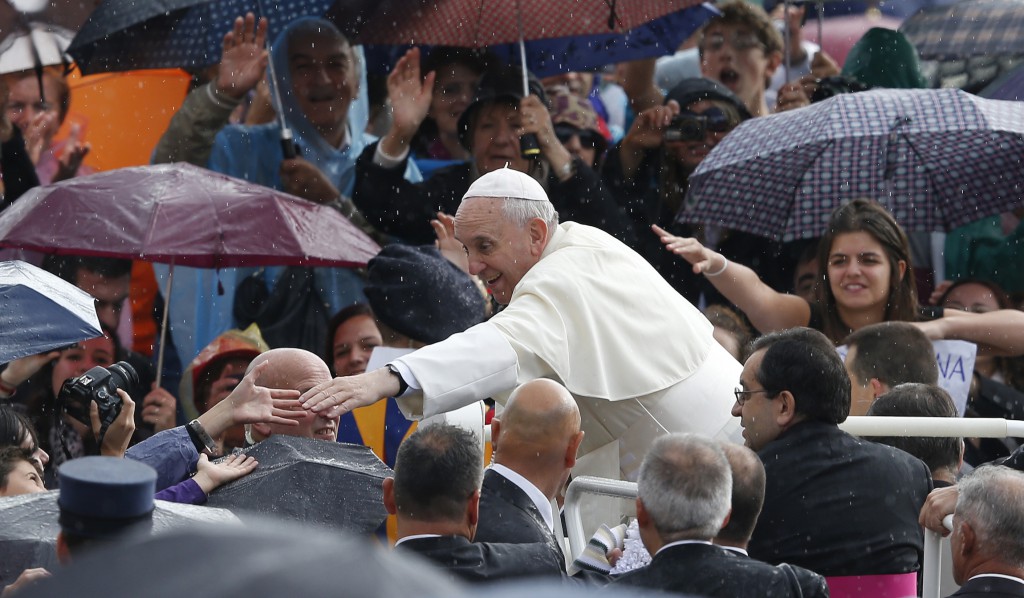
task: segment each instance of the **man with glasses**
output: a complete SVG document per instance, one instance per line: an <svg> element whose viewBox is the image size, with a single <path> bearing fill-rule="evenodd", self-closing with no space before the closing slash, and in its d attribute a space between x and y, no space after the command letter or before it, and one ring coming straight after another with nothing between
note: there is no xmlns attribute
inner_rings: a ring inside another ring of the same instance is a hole
<svg viewBox="0 0 1024 598"><path fill-rule="evenodd" d="M924 538L916 519L932 484L929 469L923 462L902 451L854 437L839 429L838 424L845 420L850 408L850 381L840 357L825 335L807 328L796 328L766 335L755 342L741 374L732 415L740 417L745 444L758 453L767 471L764 507L749 544L749 556L775 564L785 562L807 568L828 577L831 590L860 586L867 595L883 595L887 587L906 592L888 595L916 595L916 571L920 568Z"/></svg>

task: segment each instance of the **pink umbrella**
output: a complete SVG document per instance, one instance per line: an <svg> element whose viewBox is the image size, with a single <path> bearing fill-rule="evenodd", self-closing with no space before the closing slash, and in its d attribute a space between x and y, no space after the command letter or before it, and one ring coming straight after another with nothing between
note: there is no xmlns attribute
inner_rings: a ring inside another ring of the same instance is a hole
<svg viewBox="0 0 1024 598"><path fill-rule="evenodd" d="M380 250L368 236L333 209L285 193L188 164L176 163L119 169L71 179L27 192L0 216L0 245L53 253L137 259L171 264L165 297L170 297L174 265L209 268L283 265L361 267ZM162 353L167 322L167 301L165 304L158 371L162 369Z"/></svg>

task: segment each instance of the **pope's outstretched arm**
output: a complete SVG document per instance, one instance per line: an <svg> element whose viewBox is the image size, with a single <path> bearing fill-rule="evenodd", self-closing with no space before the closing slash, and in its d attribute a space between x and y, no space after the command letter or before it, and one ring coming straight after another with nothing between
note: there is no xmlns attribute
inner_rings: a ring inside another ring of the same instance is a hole
<svg viewBox="0 0 1024 598"><path fill-rule="evenodd" d="M338 377L320 384L305 392L300 398L303 407L317 413L322 413L325 417L332 419L358 408L372 404L384 398L397 395L401 388L399 378L387 368L382 368L356 376Z"/></svg>

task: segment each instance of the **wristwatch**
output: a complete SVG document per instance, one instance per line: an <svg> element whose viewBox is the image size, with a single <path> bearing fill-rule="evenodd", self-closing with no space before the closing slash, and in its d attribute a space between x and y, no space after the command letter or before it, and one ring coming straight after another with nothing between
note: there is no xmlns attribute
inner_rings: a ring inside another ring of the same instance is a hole
<svg viewBox="0 0 1024 598"><path fill-rule="evenodd" d="M399 391L393 397L400 397L408 390L409 386L403 378L400 372L396 366L390 363L386 365L386 366L390 373L394 375L398 379L399 383Z"/></svg>
<svg viewBox="0 0 1024 598"><path fill-rule="evenodd" d="M214 440L207 432L198 419L194 419L185 426L189 436L196 448L197 452L206 454L210 457L216 453L216 445Z"/></svg>

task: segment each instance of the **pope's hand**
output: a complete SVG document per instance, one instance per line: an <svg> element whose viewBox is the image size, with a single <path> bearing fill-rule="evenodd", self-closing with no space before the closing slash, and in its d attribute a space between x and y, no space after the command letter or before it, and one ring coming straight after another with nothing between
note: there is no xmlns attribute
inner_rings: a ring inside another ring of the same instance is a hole
<svg viewBox="0 0 1024 598"><path fill-rule="evenodd" d="M374 371L354 376L340 377L322 383L305 392L299 399L304 408L331 420L357 408L369 405L389 396L397 394L400 388L398 378L385 367Z"/></svg>

